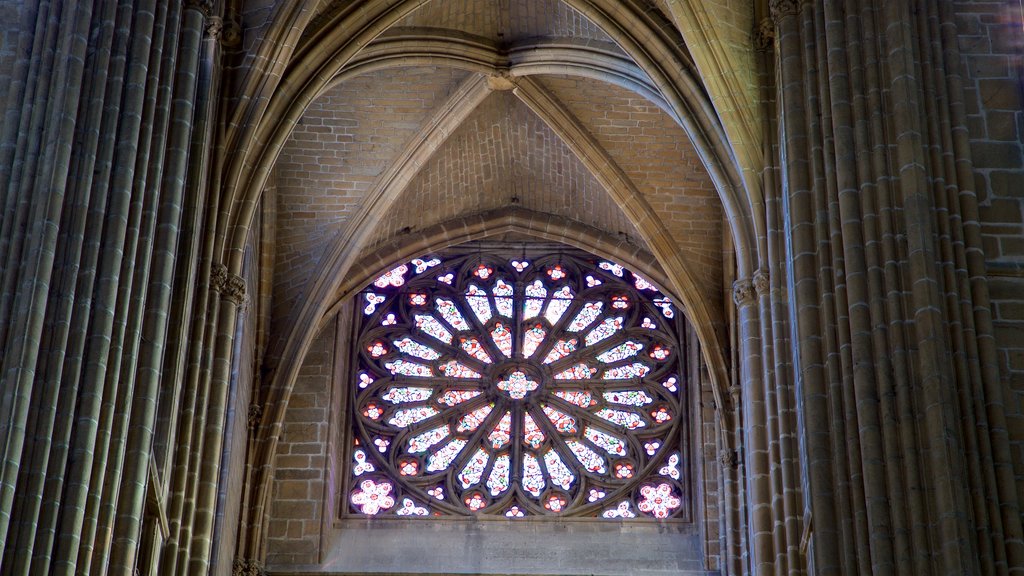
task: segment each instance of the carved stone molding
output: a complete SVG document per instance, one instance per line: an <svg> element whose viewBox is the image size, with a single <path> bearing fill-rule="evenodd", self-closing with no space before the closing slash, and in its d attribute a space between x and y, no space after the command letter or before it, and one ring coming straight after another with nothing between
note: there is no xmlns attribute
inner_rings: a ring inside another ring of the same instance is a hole
<svg viewBox="0 0 1024 576"><path fill-rule="evenodd" d="M216 263L211 266L210 279L210 287L221 294L227 299L238 305L242 305L246 300L246 289L245 280L239 276L228 272L227 268L222 264Z"/></svg>
<svg viewBox="0 0 1024 576"><path fill-rule="evenodd" d="M214 6L214 0L185 0L185 9L196 9L203 13L204 16L208 17L213 14Z"/></svg>
<svg viewBox="0 0 1024 576"><path fill-rule="evenodd" d="M757 295L760 296L768 294L770 287L769 277L768 273L761 270L758 270L753 277L752 282Z"/></svg>
<svg viewBox="0 0 1024 576"><path fill-rule="evenodd" d="M771 20L777 25L783 17L795 15L799 12L800 0L770 0L769 5L769 11L771 15Z"/></svg>
<svg viewBox="0 0 1024 576"><path fill-rule="evenodd" d="M733 298L737 307L741 307L753 304L755 300L755 293L753 283L747 279L741 279L734 282L733 287Z"/></svg>
<svg viewBox="0 0 1024 576"><path fill-rule="evenodd" d="M258 427L262 419L263 413L262 405L256 404L250 404L248 411L248 417L247 421L249 429L254 429Z"/></svg>
<svg viewBox="0 0 1024 576"><path fill-rule="evenodd" d="M764 17L757 25L753 34L754 45L756 50L761 51L766 51L771 49L774 43L775 37L775 26L772 18Z"/></svg>
<svg viewBox="0 0 1024 576"><path fill-rule="evenodd" d="M262 563L258 560L248 559L236 558L233 564L232 576L266 576L267 573Z"/></svg>
<svg viewBox="0 0 1024 576"><path fill-rule="evenodd" d="M738 404L741 394L741 387L735 384L728 387L728 391L732 400L734 404Z"/></svg>
<svg viewBox="0 0 1024 576"><path fill-rule="evenodd" d="M719 461L723 467L734 468L738 467L740 461L738 453L736 450L722 450L719 454Z"/></svg>
<svg viewBox="0 0 1024 576"><path fill-rule="evenodd" d="M215 16L211 16L207 18L205 30L207 36L215 40L220 40L224 27L224 21L219 17Z"/></svg>
<svg viewBox="0 0 1024 576"><path fill-rule="evenodd" d="M221 42L224 47L235 47L241 45L242 39L242 30L239 18L236 13L230 12L224 20L223 29L221 36Z"/></svg>

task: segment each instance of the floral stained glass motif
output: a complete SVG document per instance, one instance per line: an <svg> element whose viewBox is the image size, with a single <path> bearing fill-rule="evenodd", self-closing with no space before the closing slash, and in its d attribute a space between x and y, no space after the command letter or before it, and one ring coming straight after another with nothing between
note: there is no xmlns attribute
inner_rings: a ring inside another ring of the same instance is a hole
<svg viewBox="0 0 1024 576"><path fill-rule="evenodd" d="M526 298L523 308L523 319L528 320L538 316L542 311L544 299L547 294L547 290L541 280L538 279L533 283L526 286L525 291Z"/></svg>
<svg viewBox="0 0 1024 576"><path fill-rule="evenodd" d="M562 288L553 293L545 311L545 317L551 325L556 325L566 311L571 305L574 294L569 286L563 286Z"/></svg>
<svg viewBox="0 0 1024 576"><path fill-rule="evenodd" d="M507 378L501 380L496 384L497 388L508 394L512 399L522 399L529 393L540 387L538 382L529 378L526 374L520 371L515 371L508 375Z"/></svg>
<svg viewBox="0 0 1024 576"><path fill-rule="evenodd" d="M453 378L457 378L476 379L481 377L481 374L455 360L448 361L440 366L445 376Z"/></svg>
<svg viewBox="0 0 1024 576"><path fill-rule="evenodd" d="M447 344L451 344L452 340L452 334L432 316L426 315L415 315L416 327L436 339Z"/></svg>
<svg viewBox="0 0 1024 576"><path fill-rule="evenodd" d="M436 444L449 435L449 426L445 425L427 431L415 436L408 441L408 451L413 454L426 452L432 446Z"/></svg>
<svg viewBox="0 0 1024 576"><path fill-rule="evenodd" d="M553 449L549 449L544 454L543 459L549 476L553 484L560 487L565 490L569 489L575 479L573 475L557 453Z"/></svg>
<svg viewBox="0 0 1024 576"><path fill-rule="evenodd" d="M487 353L477 338L473 337L464 337L460 339L460 347L467 353L479 360L485 363L492 363L492 359Z"/></svg>
<svg viewBox="0 0 1024 576"><path fill-rule="evenodd" d="M447 406L454 406L476 397L483 393L478 390L448 390L441 395L437 400L438 402Z"/></svg>
<svg viewBox="0 0 1024 576"><path fill-rule="evenodd" d="M583 408L589 407L595 403L590 392L581 390L559 390L554 392L554 395L570 403Z"/></svg>
<svg viewBox="0 0 1024 576"><path fill-rule="evenodd" d="M523 457L523 469L522 486L525 491L535 496L539 496L544 487L544 479L538 459L532 453L526 453Z"/></svg>
<svg viewBox="0 0 1024 576"><path fill-rule="evenodd" d="M626 341L597 356L598 360L607 363L613 363L636 355L643 348L643 344L635 341Z"/></svg>
<svg viewBox="0 0 1024 576"><path fill-rule="evenodd" d="M610 454L616 456L626 456L626 446L623 440L619 438L588 426L584 430L584 437L595 445L603 449Z"/></svg>
<svg viewBox="0 0 1024 576"><path fill-rule="evenodd" d="M418 402L427 400L433 392L433 388L405 387L391 388L380 398L394 404Z"/></svg>
<svg viewBox="0 0 1024 576"><path fill-rule="evenodd" d="M396 347L402 352L421 359L430 360L438 359L441 355L435 350L429 347L414 341L407 337L393 342Z"/></svg>
<svg viewBox="0 0 1024 576"><path fill-rule="evenodd" d="M520 261L521 260L513 260L509 263L519 272L522 272L529 266L529 262L524 260Z"/></svg>
<svg viewBox="0 0 1024 576"><path fill-rule="evenodd" d="M447 469L467 443L467 441L462 439L453 439L428 458L427 471L434 472Z"/></svg>
<svg viewBox="0 0 1024 576"><path fill-rule="evenodd" d="M523 348L522 352L524 358L530 358L544 339L546 335L546 332L542 326L538 324L525 332L523 340Z"/></svg>
<svg viewBox="0 0 1024 576"><path fill-rule="evenodd" d="M489 459L489 455L484 449L478 449L469 460L458 476L458 479L464 489L474 485L480 482Z"/></svg>
<svg viewBox="0 0 1024 576"><path fill-rule="evenodd" d="M631 430L644 427L646 424L640 416L632 412L607 408L596 411L596 415L602 418Z"/></svg>
<svg viewBox="0 0 1024 576"><path fill-rule="evenodd" d="M511 318L513 314L513 301L512 297L514 290L512 286L501 279L497 279L493 291L495 298L495 304L498 314L507 318Z"/></svg>
<svg viewBox="0 0 1024 576"><path fill-rule="evenodd" d="M387 272L375 280L373 284L379 288L396 287L402 286L405 282L404 276L408 270L408 266L403 264Z"/></svg>
<svg viewBox="0 0 1024 576"><path fill-rule="evenodd" d="M385 363L385 366L392 374L419 377L432 377L433 373L430 367L420 364L399 359Z"/></svg>
<svg viewBox="0 0 1024 576"><path fill-rule="evenodd" d="M489 475L486 484L489 491L492 496L500 495L510 487L510 459L509 455L505 454L497 457Z"/></svg>
<svg viewBox="0 0 1024 576"><path fill-rule="evenodd" d="M366 286L359 294L358 324L350 400L355 445L349 458L348 514L418 516L489 515L512 518L548 515L624 519L636 517L669 518L681 515L687 472L680 460L685 434L676 415L684 413L680 378L687 356L678 347L678 332L686 320L657 321L676 314L672 302L640 276L617 264L572 252L513 261L495 251L478 251L416 258L386 275L386 286ZM377 496L360 486L369 479ZM638 432L654 427L655 435Z"/></svg>
<svg viewBox="0 0 1024 576"><path fill-rule="evenodd" d="M497 323L491 331L491 336L498 348L505 356L510 358L512 355L512 333L501 323Z"/></svg>
<svg viewBox="0 0 1024 576"><path fill-rule="evenodd" d="M524 443L534 449L538 449L545 439L545 436L533 418L530 414L524 414L524 430L523 437Z"/></svg>
<svg viewBox="0 0 1024 576"><path fill-rule="evenodd" d="M437 311L455 330L462 331L469 331L470 327L466 320L455 305L453 300L441 298L436 298L436 307Z"/></svg>
<svg viewBox="0 0 1024 576"><path fill-rule="evenodd" d="M542 409L544 413L560 433L567 434L575 433L576 429L576 420L567 414L549 406L543 406Z"/></svg>
<svg viewBox="0 0 1024 576"><path fill-rule="evenodd" d="M493 405L489 404L477 409L463 416L459 421L456 427L456 431L460 433L476 430L493 409Z"/></svg>
<svg viewBox="0 0 1024 576"><path fill-rule="evenodd" d="M500 449L509 444L511 437L511 412L506 412L492 430L488 436L488 442L493 449Z"/></svg>
<svg viewBox="0 0 1024 576"><path fill-rule="evenodd" d="M466 300L481 324L486 324L492 316L490 305L486 291L475 285L470 285L466 293Z"/></svg>
<svg viewBox="0 0 1024 576"><path fill-rule="evenodd" d="M571 338L567 340L558 340L554 345L551 350L545 358L543 362L545 364L549 364L562 358L567 356L576 350L577 338Z"/></svg>
<svg viewBox="0 0 1024 576"><path fill-rule="evenodd" d="M417 407L397 410L392 418L388 419L388 423L401 428L405 428L411 425L437 415L438 411L434 408L430 407Z"/></svg>

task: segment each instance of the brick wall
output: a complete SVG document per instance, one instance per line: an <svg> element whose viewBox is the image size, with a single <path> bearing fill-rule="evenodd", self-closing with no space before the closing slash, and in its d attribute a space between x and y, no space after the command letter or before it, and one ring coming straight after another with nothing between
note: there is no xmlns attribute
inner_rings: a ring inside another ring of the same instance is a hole
<svg viewBox="0 0 1024 576"><path fill-rule="evenodd" d="M267 564L311 564L319 561L324 512L326 465L329 450L337 448L329 441L331 393L334 370L334 351L336 326L332 321L317 337L309 349L294 388L287 410L278 449L268 532Z"/></svg>
<svg viewBox="0 0 1024 576"><path fill-rule="evenodd" d="M1024 62L1024 10L1019 0L1008 2L983 2L957 1L955 6L963 73L976 185L979 197L985 255L987 259L1001 375L1009 392L1006 401L1015 467L1019 478L1020 497L1024 501L1024 96L1024 86L1021 81Z"/></svg>

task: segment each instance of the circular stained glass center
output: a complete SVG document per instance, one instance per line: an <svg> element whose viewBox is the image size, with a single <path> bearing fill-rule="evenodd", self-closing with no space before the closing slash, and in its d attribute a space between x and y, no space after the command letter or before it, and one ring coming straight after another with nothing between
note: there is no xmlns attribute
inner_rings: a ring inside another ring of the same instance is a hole
<svg viewBox="0 0 1024 576"><path fill-rule="evenodd" d="M537 516L585 516L617 519L678 517L684 509L683 446L678 428L682 412L680 322L672 301L645 279L618 264L580 253L517 258L481 251L414 259L383 274L360 294L361 323L353 380L354 431L348 496L349 512L364 515L490 515L518 518Z"/></svg>
<svg viewBox="0 0 1024 576"><path fill-rule="evenodd" d="M503 379L498 381L496 385L498 389L504 392L513 399L520 400L526 397L527 394L536 390L540 386L539 382L531 379L523 372L518 370L513 372Z"/></svg>

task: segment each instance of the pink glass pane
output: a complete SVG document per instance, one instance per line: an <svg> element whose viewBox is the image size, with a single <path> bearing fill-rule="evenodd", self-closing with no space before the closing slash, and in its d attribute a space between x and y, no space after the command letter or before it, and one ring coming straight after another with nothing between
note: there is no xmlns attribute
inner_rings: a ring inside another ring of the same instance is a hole
<svg viewBox="0 0 1024 576"><path fill-rule="evenodd" d="M438 414L437 410L431 407L425 407L424 406L397 410L392 417L387 422L402 429L413 424L427 419Z"/></svg>
<svg viewBox="0 0 1024 576"><path fill-rule="evenodd" d="M401 387L397 388L391 388L380 398L394 404L416 402L424 401L428 399L432 393L432 388L406 387Z"/></svg>
<svg viewBox="0 0 1024 576"><path fill-rule="evenodd" d="M439 427L429 430L411 438L408 444L410 453L419 453L426 452L432 446L436 444L449 435L449 425L444 425Z"/></svg>
<svg viewBox="0 0 1024 576"><path fill-rule="evenodd" d="M591 393L587 391L575 390L560 390L554 392L554 395L570 403L581 407L586 408L594 404Z"/></svg>
<svg viewBox="0 0 1024 576"><path fill-rule="evenodd" d="M546 332L541 325L538 324L525 332L523 342L523 354L524 358L530 358L536 350L538 346L542 343L546 335Z"/></svg>
<svg viewBox="0 0 1024 576"><path fill-rule="evenodd" d="M525 513L516 505L514 505L505 512L505 516L511 518L520 518L525 516Z"/></svg>
<svg viewBox="0 0 1024 576"><path fill-rule="evenodd" d="M636 514L631 509L630 501L621 501L617 507L606 510L602 513L602 517L610 519L621 518L635 518Z"/></svg>
<svg viewBox="0 0 1024 576"><path fill-rule="evenodd" d="M650 371L649 367L641 363L636 362L631 364L608 369L603 373L602 378L613 380L635 378L639 378L644 376Z"/></svg>
<svg viewBox="0 0 1024 576"><path fill-rule="evenodd" d="M415 315L415 321L417 328L429 335L447 344L451 344L452 340L452 336L450 332L433 317L428 315Z"/></svg>
<svg viewBox="0 0 1024 576"><path fill-rule="evenodd" d="M604 270L610 271L613 274L618 277L622 277L624 269L621 265L606 261L599 262L599 267Z"/></svg>
<svg viewBox="0 0 1024 576"><path fill-rule="evenodd" d="M354 491L349 500L358 508L361 513L369 515L374 515L393 506L395 502L391 494L393 488L390 482L384 481L377 482L371 479L366 479L361 482L358 489Z"/></svg>
<svg viewBox="0 0 1024 576"><path fill-rule="evenodd" d="M493 289L493 293L495 297L495 304L498 314L507 318L511 318L513 313L513 300L511 297L513 294L513 287L502 279L498 279Z"/></svg>
<svg viewBox="0 0 1024 576"><path fill-rule="evenodd" d="M405 281L404 275L408 270L408 266L403 264L385 273L374 281L374 285L380 288L384 288L389 286L396 287L403 285Z"/></svg>
<svg viewBox="0 0 1024 576"><path fill-rule="evenodd" d="M539 462L533 454L526 452L523 456L523 471L522 486L525 491L531 494L535 497L539 496L544 487L544 479Z"/></svg>
<svg viewBox="0 0 1024 576"><path fill-rule="evenodd" d="M464 502L469 509L474 512L484 508L487 504L486 500L483 494L479 492L472 492L464 498Z"/></svg>
<svg viewBox="0 0 1024 576"><path fill-rule="evenodd" d="M476 484L480 482L485 468L489 459L489 455L484 449L478 449L469 460L463 469L459 474L458 479L464 489Z"/></svg>
<svg viewBox="0 0 1024 576"><path fill-rule="evenodd" d="M672 454L669 458L666 465L660 468L659 473L661 475L669 477L676 480L680 480L680 472L678 467L680 460L679 454Z"/></svg>
<svg viewBox="0 0 1024 576"><path fill-rule="evenodd" d="M545 317L552 326L556 324L571 304L574 295L569 286L564 286L553 294L547 306L545 313Z"/></svg>
<svg viewBox="0 0 1024 576"><path fill-rule="evenodd" d="M671 420L671 414L665 406L661 406L651 412L651 417L655 420L656 424L661 424Z"/></svg>
<svg viewBox="0 0 1024 576"><path fill-rule="evenodd" d="M453 439L439 450L433 454L428 459L427 470L433 472L447 469L458 454L465 446L468 441L461 439Z"/></svg>
<svg viewBox="0 0 1024 576"><path fill-rule="evenodd" d="M632 430L644 427L646 424L640 416L632 412L612 409L608 408L604 408L596 412L596 415L604 419Z"/></svg>
<svg viewBox="0 0 1024 576"><path fill-rule="evenodd" d="M549 476L553 484L559 486L563 489L568 490L574 481L575 477L559 456L553 449L549 449L544 455L544 462Z"/></svg>
<svg viewBox="0 0 1024 576"><path fill-rule="evenodd" d="M509 263L519 272L522 272L525 268L529 266L529 262L524 260L522 261L517 260L513 260Z"/></svg>
<svg viewBox="0 0 1024 576"><path fill-rule="evenodd" d="M647 280L634 273L633 276L636 288L640 290L646 290L657 291L657 288Z"/></svg>
<svg viewBox="0 0 1024 576"><path fill-rule="evenodd" d="M479 427L486 417L493 410L493 405L489 404L481 407L463 416L458 422L456 428L456 432L463 432L472 431Z"/></svg>
<svg viewBox="0 0 1024 576"><path fill-rule="evenodd" d="M509 444L511 436L511 412L506 412L492 430L488 436L488 441L493 449L499 449Z"/></svg>
<svg viewBox="0 0 1024 576"><path fill-rule="evenodd" d="M670 350L660 345L657 345L650 351L649 356L655 360L662 361L668 358L670 354Z"/></svg>
<svg viewBox="0 0 1024 576"><path fill-rule="evenodd" d="M674 312L671 301L667 296L662 298L658 298L653 301L656 306L660 308L663 315L667 318L674 318Z"/></svg>
<svg viewBox="0 0 1024 576"><path fill-rule="evenodd" d="M585 345L589 346L601 341L609 337L622 328L623 322L623 317L607 318L599 325L587 334L585 338Z"/></svg>
<svg viewBox="0 0 1024 576"><path fill-rule="evenodd" d="M600 314L604 304L600 302L587 302L573 320L569 324L565 329L570 332L579 332L591 324Z"/></svg>
<svg viewBox="0 0 1024 576"><path fill-rule="evenodd" d="M442 370L445 376L453 378L461 378L476 379L481 377L481 374L462 364L455 360L452 360L439 366Z"/></svg>
<svg viewBox="0 0 1024 576"><path fill-rule="evenodd" d="M638 390L621 390L617 391L607 392L603 393L603 398L607 401L613 403L632 406L643 406L654 401L646 392Z"/></svg>
<svg viewBox="0 0 1024 576"><path fill-rule="evenodd" d="M486 324L492 316L491 310L487 294L484 290L475 285L470 285L466 292L466 300L481 324Z"/></svg>
<svg viewBox="0 0 1024 576"><path fill-rule="evenodd" d="M584 436L594 444L612 455L619 456L626 456L626 450L625 442L619 438L588 426L584 430Z"/></svg>
<svg viewBox="0 0 1024 576"><path fill-rule="evenodd" d="M579 462L589 471L593 473L603 474L607 471L605 461L602 457L585 445L578 441L572 440L567 440L566 444L576 457Z"/></svg>
<svg viewBox="0 0 1024 576"><path fill-rule="evenodd" d="M372 293L367 293L365 296L367 303L363 311L365 315L369 315L373 313L378 305L384 301L386 297Z"/></svg>
<svg viewBox="0 0 1024 576"><path fill-rule="evenodd" d="M454 328L459 331L465 331L470 329L469 325L457 308L452 300L443 298L437 298L435 302L438 313Z"/></svg>
<svg viewBox="0 0 1024 576"><path fill-rule="evenodd" d="M649 329L656 329L656 325L650 318L646 317L645 316L642 322L641 327Z"/></svg>
<svg viewBox="0 0 1024 576"><path fill-rule="evenodd" d="M566 274L563 268L559 264L549 268L547 271L548 276L553 280L558 280L566 277Z"/></svg>
<svg viewBox="0 0 1024 576"><path fill-rule="evenodd" d="M387 353L387 348L383 342L378 341L371 344L367 346L367 350L373 358L378 358L382 356Z"/></svg>
<svg viewBox="0 0 1024 576"><path fill-rule="evenodd" d="M678 508L681 504L681 499L673 494L671 485L667 483L663 483L656 486L650 485L641 488L640 493L641 496L637 506L641 511L652 515L657 518L667 518L674 509Z"/></svg>
<svg viewBox="0 0 1024 576"><path fill-rule="evenodd" d="M541 407L545 414L559 432L565 434L571 434L576 432L576 422L574 418L550 406L545 405Z"/></svg>
<svg viewBox="0 0 1024 576"><path fill-rule="evenodd" d="M494 270L493 268L488 266L484 264L479 264L472 274L478 277L485 280L490 277Z"/></svg>
<svg viewBox="0 0 1024 576"><path fill-rule="evenodd" d="M662 381L662 385L671 392L677 392L678 389L677 384L677 379L674 375L663 382Z"/></svg>
<svg viewBox="0 0 1024 576"><path fill-rule="evenodd" d="M543 299L547 296L547 291L543 284L540 280L536 280L531 284L527 285L525 289L525 294L527 297L524 304L523 311L523 319L528 320L539 315L543 307Z"/></svg>
<svg viewBox="0 0 1024 576"><path fill-rule="evenodd" d="M549 364L570 354L576 350L577 339L573 338L568 340L558 340L543 361L544 364Z"/></svg>
<svg viewBox="0 0 1024 576"><path fill-rule="evenodd" d="M491 332L491 336L500 351L507 357L512 357L512 333L502 324L497 322Z"/></svg>
<svg viewBox="0 0 1024 576"><path fill-rule="evenodd" d="M643 348L643 344L635 341L626 341L597 356L598 360L607 363L613 363L636 355Z"/></svg>
<svg viewBox="0 0 1024 576"><path fill-rule="evenodd" d="M476 337L464 337L460 339L460 344L462 349L469 354L479 360L486 363L491 363L492 360Z"/></svg>
<svg viewBox="0 0 1024 576"><path fill-rule="evenodd" d="M395 346L402 352L426 360L433 360L438 359L441 355L436 351L429 347L414 341L407 337L394 341Z"/></svg>
<svg viewBox="0 0 1024 576"><path fill-rule="evenodd" d="M415 267L415 272L418 274L423 272L429 268L439 265L442 262L436 258L432 258L428 260L418 258L411 261L411 262Z"/></svg>
<svg viewBox="0 0 1024 576"><path fill-rule="evenodd" d="M410 498L403 498L399 508L394 512L399 516L426 516L430 513L427 508L421 506L417 506Z"/></svg>
<svg viewBox="0 0 1024 576"><path fill-rule="evenodd" d="M591 275L587 275L586 278L587 287L589 288L603 284L603 282Z"/></svg>
<svg viewBox="0 0 1024 576"><path fill-rule="evenodd" d="M539 448L546 438L543 432L536 423L534 419L528 414L524 414L524 426L523 439L524 443L535 449Z"/></svg>
<svg viewBox="0 0 1024 576"><path fill-rule="evenodd" d="M355 449L353 453L353 458L354 462L352 471L355 476L359 476L367 472L371 472L375 471L375 467L367 459L366 453L361 449Z"/></svg>
<svg viewBox="0 0 1024 576"><path fill-rule="evenodd" d="M437 399L439 403L449 406L454 406L480 395L483 392L476 390L448 390Z"/></svg>
<svg viewBox="0 0 1024 576"><path fill-rule="evenodd" d="M497 383L497 388L505 392L513 399L522 399L530 392L534 391L539 387L539 383L527 377L526 374L520 371L514 371L505 378Z"/></svg>
<svg viewBox="0 0 1024 576"><path fill-rule="evenodd" d="M510 486L510 457L507 455L501 455L497 457L489 475L486 484L489 491L492 496L496 496L506 491Z"/></svg>
<svg viewBox="0 0 1024 576"><path fill-rule="evenodd" d="M558 380L577 380L588 379L598 370L590 368L585 364L581 363L555 375L554 378Z"/></svg>
<svg viewBox="0 0 1024 576"><path fill-rule="evenodd" d="M423 365L398 359L393 361L385 363L385 367L393 374L398 374L407 376L422 377L431 377L433 373L430 367Z"/></svg>

